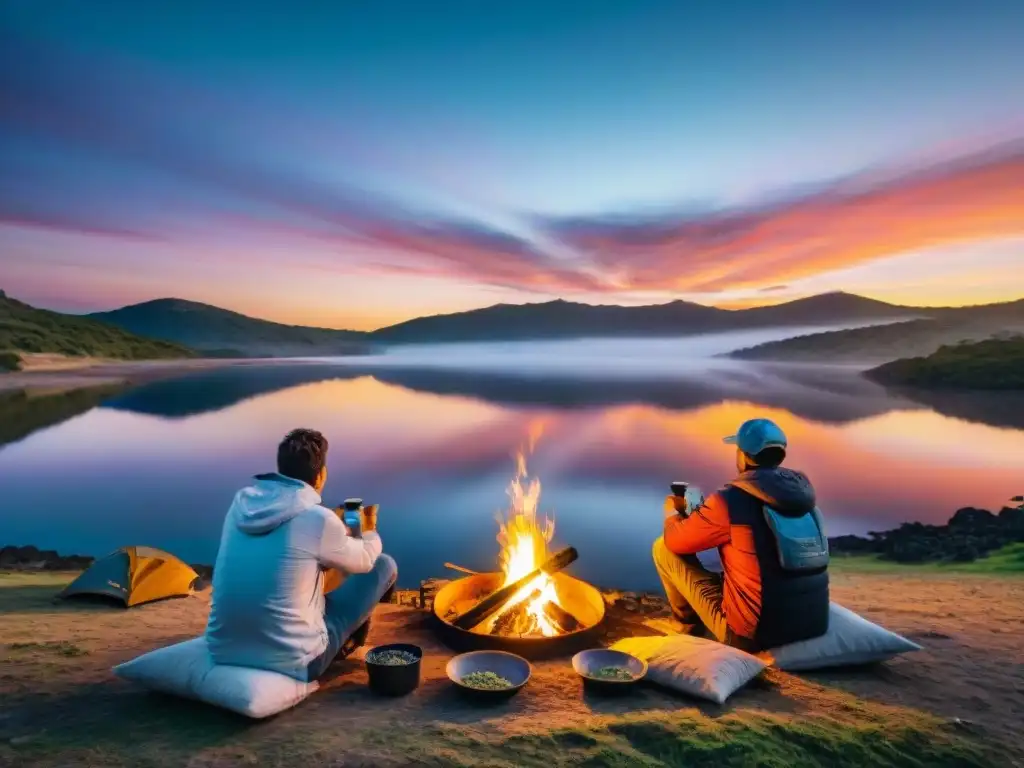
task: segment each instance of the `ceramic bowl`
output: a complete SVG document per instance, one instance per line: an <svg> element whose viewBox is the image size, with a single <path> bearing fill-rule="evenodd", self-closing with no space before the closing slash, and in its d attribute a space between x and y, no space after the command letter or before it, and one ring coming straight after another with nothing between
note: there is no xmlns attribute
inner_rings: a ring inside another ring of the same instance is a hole
<svg viewBox="0 0 1024 768"><path fill-rule="evenodd" d="M465 694L481 701L495 701L508 698L523 688L529 680L532 672L531 666L527 660L517 655L502 651L482 650L461 654L452 658L447 665L446 672L451 681ZM496 690L474 688L464 683L463 678L473 672L492 672L510 681L512 686L504 689Z"/></svg>
<svg viewBox="0 0 1024 768"><path fill-rule="evenodd" d="M573 669L579 674L587 688L609 693L618 693L628 691L644 678L648 667L647 663L636 657L620 651L598 648L583 651L575 655L572 660ZM597 671L606 667L616 667L625 669L633 675L631 680L604 679L596 676Z"/></svg>

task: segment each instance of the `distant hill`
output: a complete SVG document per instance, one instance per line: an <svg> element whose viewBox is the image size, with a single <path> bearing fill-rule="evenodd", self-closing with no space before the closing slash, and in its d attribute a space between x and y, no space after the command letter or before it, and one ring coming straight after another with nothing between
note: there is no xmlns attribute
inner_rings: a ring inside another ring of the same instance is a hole
<svg viewBox="0 0 1024 768"><path fill-rule="evenodd" d="M996 339L943 346L928 356L896 360L865 372L868 377L880 383L928 389L991 390L1024 390L1024 335L1012 338Z"/></svg>
<svg viewBox="0 0 1024 768"><path fill-rule="evenodd" d="M906 357L917 357L931 354L944 345L956 344L963 341L980 341L996 336L1024 333L1024 300L1006 303L958 308L921 309L917 311L920 319L848 330L817 333L764 344L730 353L731 358L793 362L844 362L874 365Z"/></svg>
<svg viewBox="0 0 1024 768"><path fill-rule="evenodd" d="M773 326L829 325L852 321L891 320L918 316L921 310L897 306L845 293L832 293L772 306L738 310L728 310L682 301L637 307L580 304L559 300L543 303L512 305L504 304L458 313L418 318L372 332L370 339L390 344L557 339L561 338L673 336Z"/></svg>
<svg viewBox="0 0 1024 768"><path fill-rule="evenodd" d="M881 323L905 321L904 330L918 318L934 318L962 310L926 309L894 305L838 291L771 306L729 310L682 301L644 306L592 305L561 300L519 305L501 304L465 312L417 318L369 333L285 325L254 318L208 305L177 299L161 299L89 316L134 333L184 344L207 354L253 356L322 356L364 354L388 345L616 337L668 337L772 327L832 326L845 323ZM901 356L898 350L878 362Z"/></svg>
<svg viewBox="0 0 1024 768"><path fill-rule="evenodd" d="M0 291L0 368L10 370L18 368L21 354L43 353L133 360L179 358L195 356L193 351L181 345L142 337L88 318L67 315L36 308L8 297Z"/></svg>
<svg viewBox="0 0 1024 768"><path fill-rule="evenodd" d="M178 299L158 299L107 312L96 313L88 316L97 321L142 335L186 345L209 355L259 357L325 356L363 354L372 350L364 332L287 325L254 318L210 305Z"/></svg>

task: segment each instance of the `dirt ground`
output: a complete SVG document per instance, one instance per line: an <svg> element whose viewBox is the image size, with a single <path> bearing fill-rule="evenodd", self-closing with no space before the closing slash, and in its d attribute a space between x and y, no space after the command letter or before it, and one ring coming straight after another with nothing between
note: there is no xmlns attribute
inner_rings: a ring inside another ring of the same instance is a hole
<svg viewBox="0 0 1024 768"><path fill-rule="evenodd" d="M800 732L823 723L840 723L874 734L884 742L890 732L919 722L994 748L1000 757L989 765L1024 765L1024 578L977 575L838 573L832 578L834 599L870 619L925 646L923 650L880 665L838 672L791 675L774 670L718 708L642 686L634 696L598 700L583 691L567 660L536 663L529 686L504 705L483 711L459 698L444 674L451 652L435 641L423 612L405 606L381 605L373 621L370 643L415 642L425 649L422 686L409 697L393 700L376 698L366 690L366 674L357 658L335 664L323 688L293 711L257 724L203 706L149 694L111 676L110 667L155 648L201 634L207 614L209 593L127 610L91 604L54 604L51 598L68 574L0 573L0 765L104 765L125 763L125 733L139 734L150 751L142 750L130 760L137 765L288 764L301 753L313 764L532 764L528 738L551 732L597 733L594 727L625 733L627 751L638 747L627 731L615 731L613 724L643 713L665 733L674 721L692 723L697 732L756 722L766 740L783 723ZM636 604L624 600L609 607L608 639L643 632ZM506 751L523 738L522 761L473 763L456 745L483 750L497 739ZM577 748L604 754L598 736L557 746L567 756ZM824 754L820 762L695 762L722 765L840 764ZM672 762L579 760L579 765L664 765ZM442 745L402 762L400 755L423 749L424 739L439 738ZM937 764L894 758L893 765ZM984 762L946 761L947 765L976 765Z"/></svg>

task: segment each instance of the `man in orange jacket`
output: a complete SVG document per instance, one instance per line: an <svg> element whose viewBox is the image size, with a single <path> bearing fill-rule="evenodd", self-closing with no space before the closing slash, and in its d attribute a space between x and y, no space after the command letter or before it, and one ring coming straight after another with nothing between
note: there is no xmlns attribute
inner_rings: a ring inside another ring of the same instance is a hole
<svg viewBox="0 0 1024 768"><path fill-rule="evenodd" d="M782 429L765 418L746 421L735 435L724 440L735 445L738 476L690 512L684 497L670 496L666 499L664 535L654 543L653 558L675 618L692 629L702 624L720 641L752 652L822 635L827 630L829 610L828 547L813 487L805 474L780 467L786 455L787 441ZM718 547L725 573L710 572L698 561L697 552Z"/></svg>

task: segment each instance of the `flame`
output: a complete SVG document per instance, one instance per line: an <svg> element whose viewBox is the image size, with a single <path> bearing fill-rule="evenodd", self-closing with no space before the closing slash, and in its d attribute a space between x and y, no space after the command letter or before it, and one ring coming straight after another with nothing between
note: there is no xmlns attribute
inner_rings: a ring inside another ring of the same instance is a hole
<svg viewBox="0 0 1024 768"><path fill-rule="evenodd" d="M499 559L504 576L503 587L525 576L543 564L549 556L548 545L554 536L554 521L549 518L538 519L537 510L541 489L540 479L529 477L526 464L526 454L522 450L516 454L516 472L508 488L510 506L505 519L499 518L499 531L497 539L501 547ZM549 574L541 574L516 593L493 621L489 622L488 631L509 610L528 600L524 621L518 622L513 631L517 634L540 634L547 637L559 635L559 628L548 619L543 610L547 602L559 603L554 582ZM532 450L542 432L542 423L531 428L528 450Z"/></svg>

